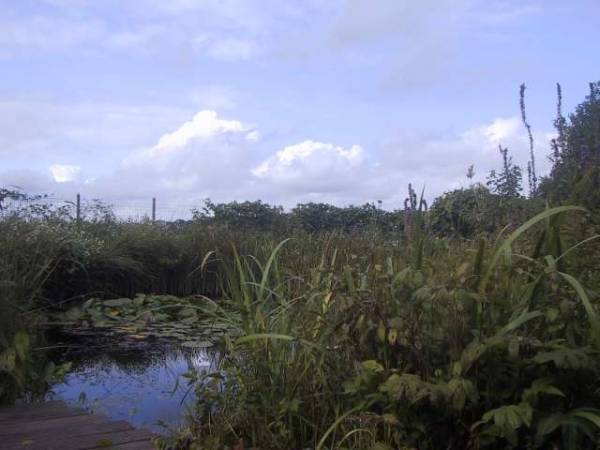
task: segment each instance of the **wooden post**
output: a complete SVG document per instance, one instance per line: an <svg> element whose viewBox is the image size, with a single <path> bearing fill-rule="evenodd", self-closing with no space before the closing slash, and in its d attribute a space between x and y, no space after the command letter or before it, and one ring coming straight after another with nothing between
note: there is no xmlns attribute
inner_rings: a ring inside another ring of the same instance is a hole
<svg viewBox="0 0 600 450"><path fill-rule="evenodd" d="M81 202L80 195L81 194L77 193L76 202L76 220L78 225L80 224L81 220Z"/></svg>
<svg viewBox="0 0 600 450"><path fill-rule="evenodd" d="M152 223L154 223L156 218L156 198L153 197L152 200Z"/></svg>

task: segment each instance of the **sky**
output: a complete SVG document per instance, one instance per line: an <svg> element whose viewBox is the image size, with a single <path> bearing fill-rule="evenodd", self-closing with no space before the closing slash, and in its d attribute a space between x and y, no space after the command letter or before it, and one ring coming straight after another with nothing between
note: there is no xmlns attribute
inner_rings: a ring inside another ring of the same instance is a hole
<svg viewBox="0 0 600 450"><path fill-rule="evenodd" d="M549 145L556 108L555 83L563 85L563 110L570 111L586 96L589 82L600 80L600 60L596 55L600 34L600 1L591 0L127 0L0 0L0 186L17 186L30 193L48 193L61 198L73 198L78 191L86 198L100 198L118 205L147 202L154 196L161 207L186 208L208 197L214 201L261 200L289 208L298 203L325 202L343 205L380 201L389 210L402 207L409 182L430 199L452 189L468 186L467 169L473 163L476 181L484 182L489 171L502 165L498 145L507 146L514 159L525 168L528 155L527 135L519 116L519 85L525 82L527 113L534 132L538 175L547 174Z"/></svg>

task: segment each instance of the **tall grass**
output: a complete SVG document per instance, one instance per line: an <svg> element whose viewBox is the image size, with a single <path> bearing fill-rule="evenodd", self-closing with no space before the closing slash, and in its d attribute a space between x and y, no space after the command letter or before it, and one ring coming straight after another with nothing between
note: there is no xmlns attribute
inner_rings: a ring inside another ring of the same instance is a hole
<svg viewBox="0 0 600 450"><path fill-rule="evenodd" d="M296 230L288 240L279 234L194 223L174 229L170 225L152 224L0 220L0 268L3 345L0 371L19 365L18 349L23 347L22 331L43 308L64 308L89 296L121 297L147 292L206 296L208 306L201 317L227 326L229 331L219 344L219 366L213 373L189 375L197 394L196 415L179 437L177 445L208 449L233 448L287 449L442 448L595 448L600 422L598 346L600 342L597 257L599 239L583 227L581 208L563 207L546 210L517 228L471 240L441 239L430 233L425 212L415 208L408 229L400 235L379 232L375 228L357 233L339 232L308 233Z"/></svg>
<svg viewBox="0 0 600 450"><path fill-rule="evenodd" d="M565 247L559 217L582 213L580 208L562 207L547 210L498 240L480 240L469 244L451 245L426 236L415 246L408 244L404 251L373 247L366 253L356 253L348 242L325 241L320 257L301 267L289 256L307 246L291 240L265 244L259 257L233 250L233 256L219 260L223 298L211 312L214 320L229 324L231 332L222 342L219 370L193 376L197 394L197 415L180 437L179 445L197 448L326 449L553 448L576 449L595 448L600 436L600 381L597 294L585 288L575 274L569 274L570 261L586 246L592 245L595 237Z"/></svg>
<svg viewBox="0 0 600 450"><path fill-rule="evenodd" d="M57 366L46 360L44 353L36 350L36 345L43 342L43 334L36 330L40 317L39 302L44 302L44 287L63 259L60 249L64 244L62 235L51 228L37 224L29 224L16 220L0 221L0 404L12 403L18 398L34 399L42 396L54 379L63 375L68 365Z"/></svg>

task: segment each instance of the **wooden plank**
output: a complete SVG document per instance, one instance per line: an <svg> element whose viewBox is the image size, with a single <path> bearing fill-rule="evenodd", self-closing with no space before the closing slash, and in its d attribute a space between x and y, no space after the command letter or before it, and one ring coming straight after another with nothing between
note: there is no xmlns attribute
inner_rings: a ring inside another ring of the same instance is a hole
<svg viewBox="0 0 600 450"><path fill-rule="evenodd" d="M60 402L48 402L43 404L22 405L0 408L0 450L16 449L41 450L80 450L108 448L126 450L145 450L154 448L152 441L156 435L145 429L135 429L128 423L124 421L112 421L102 414L89 414L80 409L70 408ZM111 446L107 447L110 442Z"/></svg>
<svg viewBox="0 0 600 450"><path fill-rule="evenodd" d="M109 448L112 450L152 450L156 448L151 442L147 441L139 441L137 442L133 442L112 447Z"/></svg>
<svg viewBox="0 0 600 450"><path fill-rule="evenodd" d="M122 421L95 421L78 424L74 426L61 424L53 424L56 426L34 427L30 427L27 429L17 430L0 436L0 439L8 439L17 436L47 435L53 433L74 437L112 433L123 431L128 431L133 429L129 423Z"/></svg>
<svg viewBox="0 0 600 450"><path fill-rule="evenodd" d="M52 401L52 402L4 407L0 407L0 422L17 419L18 420L30 420L41 417L67 416L81 414L87 414L84 410L77 408L70 408L61 402Z"/></svg>
<svg viewBox="0 0 600 450"><path fill-rule="evenodd" d="M9 439L2 439L0 442L0 449L4 450L22 448L24 442L29 449L35 448L58 449L75 448L82 449L105 448L110 441L112 447L137 442L142 442L150 443L154 436L146 430L136 429L123 431L96 433L78 436L54 433L37 433L23 437L23 435L13 437Z"/></svg>
<svg viewBox="0 0 600 450"><path fill-rule="evenodd" d="M0 428L5 424L44 420L51 419L56 419L80 416L88 416L91 414L85 411L73 410L58 410L54 411L50 411L47 413L42 414L38 413L33 413L25 415L20 414L9 416L7 414L6 419L0 420ZM99 413L94 415L100 417L104 414Z"/></svg>
<svg viewBox="0 0 600 450"><path fill-rule="evenodd" d="M106 418L102 416L90 415L75 415L77 416L48 418L42 418L34 420L18 422L19 421L4 422L0 424L0 437L10 434L19 433L26 433L38 430L60 429L66 431L81 426L90 425L98 425L107 422Z"/></svg>

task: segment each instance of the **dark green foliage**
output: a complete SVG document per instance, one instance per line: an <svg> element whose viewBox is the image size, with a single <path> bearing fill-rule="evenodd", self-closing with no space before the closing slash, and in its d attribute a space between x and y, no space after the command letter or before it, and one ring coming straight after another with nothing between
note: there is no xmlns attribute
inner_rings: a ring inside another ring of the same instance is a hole
<svg viewBox="0 0 600 450"><path fill-rule="evenodd" d="M446 193L435 199L430 210L431 229L434 234L442 236L456 236L469 239L479 233L490 233L497 229L498 224L490 214L492 210L488 207L499 203L494 195L485 187L481 185L476 185L466 189L459 189Z"/></svg>
<svg viewBox="0 0 600 450"><path fill-rule="evenodd" d="M491 171L488 177L487 185L493 193L498 195L503 198L507 199L511 199L520 197L522 188L521 184L522 178L521 168L513 163L512 157L508 155L508 148L503 148L500 144L499 151L502 156L503 164L502 171L498 173L494 170Z"/></svg>
<svg viewBox="0 0 600 450"><path fill-rule="evenodd" d="M387 212L374 204L341 208L309 202L288 212L261 202L210 203L190 221L129 223L116 220L107 205L95 203L81 221L74 223L72 205L55 206L33 202L15 210L3 209L0 224L0 394L2 403L41 394L61 371L35 353L36 331L48 313L73 326L119 333L125 339L172 338L197 347L217 343L219 364L211 373L189 372L186 377L198 400L186 427L171 441L176 448L225 449L484 449L596 449L600 431L600 339L598 238L598 212L570 206L548 207L538 196L547 195L563 203L582 196L594 208L599 175L593 154L574 150L573 135L597 144L598 88L595 84L589 97L567 123L558 112L554 171L541 185L536 199L521 196L521 172L501 146L503 169L489 177L490 190L478 185L444 194L429 207L410 184L403 211ZM24 199L19 192L4 190L0 200ZM173 294L181 298L136 293ZM536 174L531 162L532 192Z"/></svg>
<svg viewBox="0 0 600 450"><path fill-rule="evenodd" d="M198 396L197 413L179 442L207 449L240 447L270 449L295 448L410 448L427 449L450 448L529 448L594 449L600 430L599 364L597 294L585 289L569 271L568 260L561 268L558 262L574 256L555 245L562 226L556 218L577 214L578 208L563 207L542 212L496 244L481 241L472 246L436 247L432 253L424 256L421 269L412 267L410 254L372 251L367 258L340 249L324 248L320 264L292 269L284 251L293 241L269 244L273 253L258 260L238 255L232 260L223 260L224 298L213 313L216 321L229 324L229 333L221 343L221 363L215 372L189 374Z"/></svg>
<svg viewBox="0 0 600 450"><path fill-rule="evenodd" d="M247 229L274 230L278 230L284 223L283 207L279 206L271 206L259 200L253 202L247 201L239 203L235 201L228 203L215 203L207 199L204 207L200 210L193 210L193 216L195 220L213 223L230 227L234 229L249 230Z"/></svg>
<svg viewBox="0 0 600 450"><path fill-rule="evenodd" d="M239 203L235 202L216 204L207 199L202 209L193 211L194 220L203 223L223 226L235 230L266 231L280 233L294 229L298 229L309 233L334 231L353 232L364 231L369 228L374 228L388 232L402 230L402 218L400 212L387 212L374 204L368 203L361 206L350 205L346 207L342 207L321 203L311 203L299 204L288 213L284 213L283 208L279 206L272 206L260 201Z"/></svg>
<svg viewBox="0 0 600 450"><path fill-rule="evenodd" d="M527 165L529 191L530 197L536 197L538 186L538 180L536 168L534 149L534 140L531 128L526 116L525 99L525 93L526 87L523 83L520 87L520 109L522 122L526 129L528 135L529 145L529 156L530 158Z"/></svg>
<svg viewBox="0 0 600 450"><path fill-rule="evenodd" d="M13 404L18 398L30 401L38 401L42 399L52 384L61 379L70 368L69 363L57 365L47 359L43 353L35 349L33 344L39 344L39 338L33 337L24 330L19 330L8 341L4 332L0 337L0 405Z"/></svg>
<svg viewBox="0 0 600 450"><path fill-rule="evenodd" d="M68 367L56 366L47 360L43 352L37 350L35 346L43 343L43 338L35 329L40 319L40 314L37 308L39 301L44 299L45 285L54 272L61 258L59 250L62 237L45 224L32 224L13 217L0 221L0 404L13 403L17 398L40 399L53 381L61 376Z"/></svg>
<svg viewBox="0 0 600 450"><path fill-rule="evenodd" d="M506 198L491 192L483 185L477 184L467 188L463 188L448 192L435 199L429 211L429 218L431 225L431 230L434 235L450 237L473 238L479 235L490 235L506 224L516 224L521 222L529 215L540 209L540 205L533 201L520 197Z"/></svg>
<svg viewBox="0 0 600 450"><path fill-rule="evenodd" d="M540 193L546 198L553 202L562 202L567 201L582 204L589 208L600 208L600 202L597 193L600 188L600 181L598 175L600 164L600 82L590 83L590 93L585 99L566 120L561 113L562 93L558 85L558 113L555 121L558 137L552 141L553 155L552 154L553 165L551 173L543 179L540 188Z"/></svg>
<svg viewBox="0 0 600 450"><path fill-rule="evenodd" d="M402 231L402 218L400 212L388 212L372 204L367 203L361 206L350 205L344 208L322 203L307 203L297 205L290 213L290 221L293 226L308 232L336 231L353 232L365 231L370 228L386 232Z"/></svg>

